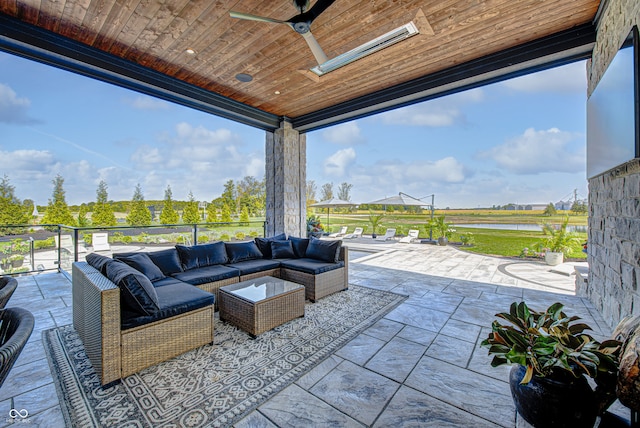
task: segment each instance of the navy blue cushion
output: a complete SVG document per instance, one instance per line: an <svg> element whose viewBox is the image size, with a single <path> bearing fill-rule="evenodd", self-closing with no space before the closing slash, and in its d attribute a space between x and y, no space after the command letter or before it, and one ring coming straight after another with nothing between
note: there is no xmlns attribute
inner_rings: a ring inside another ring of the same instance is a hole
<svg viewBox="0 0 640 428"><path fill-rule="evenodd" d="M220 241L218 242L200 245L190 246L176 245L183 269L184 270L194 269L196 268L227 263L228 259L224 242Z"/></svg>
<svg viewBox="0 0 640 428"><path fill-rule="evenodd" d="M281 263L282 267L289 269L303 272L316 275L325 272L344 267L344 262L342 261L335 263L329 263L315 259L305 258L295 259L283 260Z"/></svg>
<svg viewBox="0 0 640 428"><path fill-rule="evenodd" d="M109 262L113 260L112 258L96 253L90 253L84 258L88 264L96 269L106 276L106 266Z"/></svg>
<svg viewBox="0 0 640 428"><path fill-rule="evenodd" d="M256 237L255 242L261 252L266 259L270 259L272 258L270 242L274 240L287 240L286 234L282 233L281 234L268 238L262 238Z"/></svg>
<svg viewBox="0 0 640 428"><path fill-rule="evenodd" d="M167 285L184 283L184 282L172 277L167 276L162 279L152 282L153 286L156 288L161 287Z"/></svg>
<svg viewBox="0 0 640 428"><path fill-rule="evenodd" d="M114 254L113 258L121 261L141 272L148 277L151 282L165 278L165 276L161 270L150 258L148 254L144 253L131 253L127 254Z"/></svg>
<svg viewBox="0 0 640 428"><path fill-rule="evenodd" d="M314 238L311 238L305 253L305 257L314 259L330 263L338 262L342 241L338 240L334 241L326 241Z"/></svg>
<svg viewBox="0 0 640 428"><path fill-rule="evenodd" d="M292 242L288 240L275 240L270 242L272 255L272 259L294 258L295 254L292 246Z"/></svg>
<svg viewBox="0 0 640 428"><path fill-rule="evenodd" d="M245 261L227 265L227 266L238 269L240 271L240 275L250 274L266 270L278 268L280 265L280 261L274 260L258 259L253 260L247 260Z"/></svg>
<svg viewBox="0 0 640 428"><path fill-rule="evenodd" d="M121 291L121 300L124 307L135 314L150 316L154 315L159 309L159 302L156 290L149 279L143 274L125 263L114 260L107 264L107 277L119 287Z"/></svg>
<svg viewBox="0 0 640 428"><path fill-rule="evenodd" d="M152 262L158 266L165 276L169 276L174 273L182 271L182 267L178 252L176 248L170 248L163 250L150 252L149 257L152 261Z"/></svg>
<svg viewBox="0 0 640 428"><path fill-rule="evenodd" d="M215 301L214 295L191 285L182 282L176 281L176 283L168 283L163 286L157 288L157 292L160 308L155 314L147 316L142 316L135 314L124 312L121 320L122 328L126 329L149 323L181 314L194 310L208 306L213 305Z"/></svg>
<svg viewBox="0 0 640 428"><path fill-rule="evenodd" d="M305 257L306 251L310 241L308 238L304 238L292 237L290 235L289 239L292 243L292 246L296 257L301 258Z"/></svg>
<svg viewBox="0 0 640 428"><path fill-rule="evenodd" d="M263 253L259 249L255 242L251 241L246 242L234 243L226 242L225 246L228 258L228 263L235 263L247 260L258 259L263 258Z"/></svg>
<svg viewBox="0 0 640 428"><path fill-rule="evenodd" d="M174 274L173 277L179 280L195 286L211 282L219 281L230 278L238 277L240 274L239 270L231 267L220 265L214 265L191 270Z"/></svg>

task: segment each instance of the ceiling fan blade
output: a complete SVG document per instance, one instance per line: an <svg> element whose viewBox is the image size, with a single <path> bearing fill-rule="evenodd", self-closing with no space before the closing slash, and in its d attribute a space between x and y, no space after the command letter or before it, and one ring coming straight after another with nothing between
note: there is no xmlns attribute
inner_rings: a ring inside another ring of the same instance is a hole
<svg viewBox="0 0 640 428"><path fill-rule="evenodd" d="M310 31L304 33L300 33L307 43L310 49L319 65L325 63L328 59L326 55L320 46L315 38Z"/></svg>
<svg viewBox="0 0 640 428"><path fill-rule="evenodd" d="M285 21L279 20L271 18L254 15L251 14L232 11L228 12L232 18L242 19L256 21L275 23L281 24L284 23L288 23Z"/></svg>
<svg viewBox="0 0 640 428"><path fill-rule="evenodd" d="M310 22L311 22L327 9L327 8L333 4L335 0L317 0L313 7L306 12L309 16Z"/></svg>

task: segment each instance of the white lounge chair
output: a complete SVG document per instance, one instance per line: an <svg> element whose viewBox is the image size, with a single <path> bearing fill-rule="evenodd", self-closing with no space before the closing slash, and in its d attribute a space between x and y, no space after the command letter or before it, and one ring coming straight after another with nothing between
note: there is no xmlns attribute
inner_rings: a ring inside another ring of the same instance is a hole
<svg viewBox="0 0 640 428"><path fill-rule="evenodd" d="M339 232L334 233L327 235L330 237L335 238L339 237L343 237L347 232L348 227L347 226L343 226Z"/></svg>
<svg viewBox="0 0 640 428"><path fill-rule="evenodd" d="M399 243L411 243L417 240L419 235L419 230L414 230L412 229L408 231L408 236L404 237L399 240Z"/></svg>
<svg viewBox="0 0 640 428"><path fill-rule="evenodd" d="M375 239L379 241L384 241L395 238L394 237L396 232L396 229L394 228L388 228L385 233L385 234L381 236L377 236Z"/></svg>
<svg viewBox="0 0 640 428"><path fill-rule="evenodd" d="M351 239L358 238L362 237L363 230L364 229L360 227L356 227L353 233L344 235L343 238L344 239Z"/></svg>
<svg viewBox="0 0 640 428"><path fill-rule="evenodd" d="M60 241L57 235L54 235L54 240L57 248L69 251L69 253L73 253L74 246L73 239L71 235L60 235ZM78 242L78 253L87 253L87 250L83 242Z"/></svg>
<svg viewBox="0 0 640 428"><path fill-rule="evenodd" d="M110 245L108 241L108 233L92 233L92 245L94 251L110 251L111 249Z"/></svg>

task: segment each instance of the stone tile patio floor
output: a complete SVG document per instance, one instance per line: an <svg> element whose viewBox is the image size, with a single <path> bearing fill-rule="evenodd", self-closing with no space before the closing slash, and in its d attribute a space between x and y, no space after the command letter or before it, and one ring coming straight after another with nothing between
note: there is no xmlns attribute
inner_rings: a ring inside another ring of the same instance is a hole
<svg viewBox="0 0 640 428"><path fill-rule="evenodd" d="M522 420L517 420L508 385L508 367L492 368L485 348L478 347L487 334L495 313L507 310L512 301L523 299L534 309L544 309L553 302L563 301L567 312L581 316L593 328L595 337L604 338L611 331L588 300L574 296L572 266L568 264L554 270L541 263L475 255L454 248L420 244L385 243L374 247L363 240L346 243L359 257L350 260L350 283L409 295L407 300L303 377L270 399L236 425L238 427L385 426L447 426L502 427L527 426ZM26 308L34 314L37 323L30 340L0 391L0 427L13 425L9 413L11 408L28 410L30 426L63 427L64 423L57 395L42 344L41 331L71 323L71 284L63 274L45 273L19 278L19 286L8 305ZM626 414L622 407L617 413Z"/></svg>

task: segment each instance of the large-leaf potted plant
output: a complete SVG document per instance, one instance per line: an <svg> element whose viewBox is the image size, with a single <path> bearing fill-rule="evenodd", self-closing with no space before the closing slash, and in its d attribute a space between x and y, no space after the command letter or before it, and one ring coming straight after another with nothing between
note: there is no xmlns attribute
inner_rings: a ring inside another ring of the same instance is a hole
<svg viewBox="0 0 640 428"><path fill-rule="evenodd" d="M443 215L432 218L427 225L427 228L435 231L437 238L438 245L444 246L448 244L448 240L451 235L455 230L451 228L451 224L445 221L445 216Z"/></svg>
<svg viewBox="0 0 640 428"><path fill-rule="evenodd" d="M545 237L540 245L545 251L545 262L549 265L553 266L563 263L565 257L572 251L576 249L580 243L578 236L574 233L568 231L568 217L567 215L558 229L547 223L543 224L542 227Z"/></svg>
<svg viewBox="0 0 640 428"><path fill-rule="evenodd" d="M615 340L608 340L600 343L584 331L592 328L580 322L577 316L566 316L561 303L554 303L544 312L537 312L528 308L525 302L513 302L509 312L495 314L499 318L507 321L511 324L502 324L497 320L492 323L492 332L480 345L489 348L489 353L494 355L491 365L495 367L505 364L513 364L509 378L511 392L517 411L527 422L537 427L592 427L597 416L603 413L615 399L615 386L618 368L618 361L621 343ZM586 378L594 378L597 387L594 391Z"/></svg>

